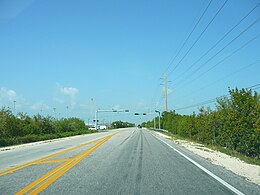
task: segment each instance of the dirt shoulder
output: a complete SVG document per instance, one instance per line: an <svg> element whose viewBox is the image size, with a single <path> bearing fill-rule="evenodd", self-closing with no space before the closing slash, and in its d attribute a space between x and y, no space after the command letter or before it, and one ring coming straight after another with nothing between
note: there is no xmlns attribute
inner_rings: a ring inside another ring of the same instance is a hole
<svg viewBox="0 0 260 195"><path fill-rule="evenodd" d="M204 145L184 140L174 140L172 141L176 143L198 155L208 160L212 163L218 165L219 165L243 177L247 180L256 184L260 185L260 166L256 165L249 164L239 159L220 152L218 151L213 150L204 146ZM171 137L166 135L159 132L154 132L157 134L168 139L172 139Z"/></svg>

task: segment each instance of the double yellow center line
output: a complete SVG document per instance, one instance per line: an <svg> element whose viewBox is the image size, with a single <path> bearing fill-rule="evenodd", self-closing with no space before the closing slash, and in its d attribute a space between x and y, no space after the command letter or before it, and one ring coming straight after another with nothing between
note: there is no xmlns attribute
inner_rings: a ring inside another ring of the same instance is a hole
<svg viewBox="0 0 260 195"><path fill-rule="evenodd" d="M77 149L87 145L89 145L98 141L104 138L100 138L89 142L84 143L77 146L72 147L65 150L60 151L55 153L36 160L25 163L11 168L0 171L0 176L6 175L7 174L14 173L14 172L19 170L25 168L34 164L42 164L47 161L46 160L63 154Z"/></svg>
<svg viewBox="0 0 260 195"><path fill-rule="evenodd" d="M16 193L17 195L26 194L37 194L43 191L44 190L60 177L76 165L81 161L88 156L107 141L113 136L118 133L114 133L114 134L106 136L107 137L97 139L68 149L45 157L16 167L7 170L0 173L0 176L6 174L11 173L25 167L35 164L49 163L56 162L64 162L64 163L58 166L47 173L28 185L18 192ZM96 144L85 150L72 158L64 159L52 160L48 160L46 159L52 158L78 148L88 145L96 142Z"/></svg>

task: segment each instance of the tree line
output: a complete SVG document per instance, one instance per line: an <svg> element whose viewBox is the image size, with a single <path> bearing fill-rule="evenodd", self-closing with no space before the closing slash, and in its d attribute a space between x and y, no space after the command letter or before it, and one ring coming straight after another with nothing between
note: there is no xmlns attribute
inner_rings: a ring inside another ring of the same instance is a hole
<svg viewBox="0 0 260 195"><path fill-rule="evenodd" d="M48 116L43 116L38 114L34 116L30 117L30 116L24 113L19 113L15 116L10 109L3 107L0 111L0 146L5 146L24 143L36 141L56 138L87 133L91 133L93 131L88 130L83 120L76 118L63 118L58 120L52 117Z"/></svg>
<svg viewBox="0 0 260 195"><path fill-rule="evenodd" d="M205 144L210 144L224 147L238 152L247 156L259 159L260 155L260 95L256 92L242 88L241 90L237 89L229 89L229 93L230 97L217 98L216 109L213 110L209 108L200 107L198 114L194 113L190 115L183 115L179 114L174 111L164 112L161 117L161 124L162 128L167 130L172 133L177 135L195 140ZM153 121L149 121L143 125L153 128Z"/></svg>
<svg viewBox="0 0 260 195"><path fill-rule="evenodd" d="M120 121L115 121L111 123L111 128L116 128L114 129L118 128L122 128L133 127L136 125L133 123L126 122Z"/></svg>

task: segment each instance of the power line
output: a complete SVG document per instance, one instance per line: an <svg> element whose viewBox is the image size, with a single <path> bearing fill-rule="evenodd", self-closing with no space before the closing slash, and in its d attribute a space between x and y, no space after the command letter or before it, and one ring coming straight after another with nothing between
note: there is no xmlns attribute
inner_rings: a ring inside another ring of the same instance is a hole
<svg viewBox="0 0 260 195"><path fill-rule="evenodd" d="M232 96L229 94L225 94L227 95L224 95L208 100L195 104L188 106L180 108L174 109L175 110L182 110L195 107L208 104L213 103L218 99ZM260 88L260 84L258 84L245 88L246 89L256 90L256 89Z"/></svg>
<svg viewBox="0 0 260 195"><path fill-rule="evenodd" d="M154 93L152 97L151 104L149 105L153 105L154 101L155 101L157 92L159 89L160 85L158 84L155 89Z"/></svg>
<svg viewBox="0 0 260 195"><path fill-rule="evenodd" d="M185 79L189 77L193 74L194 74L204 66L210 61L214 58L226 48L241 36L252 27L258 22L259 22L260 18L260 17L259 17L245 29L241 32L234 38L222 48L215 54L209 58L206 62L202 64L194 71L188 75ZM227 56L222 60L209 69L205 72L204 72L200 75L191 81L187 82L186 83L186 84L198 79L199 78L203 75L211 70L224 61L236 53L240 50L242 49L250 43L256 39L260 36L260 35L259 33L258 35L254 37L247 42L239 48L233 52L229 55Z"/></svg>
<svg viewBox="0 0 260 195"><path fill-rule="evenodd" d="M162 94L158 99L158 105L156 105L155 110L161 109L159 108L162 106L162 102L164 97Z"/></svg>
<svg viewBox="0 0 260 195"><path fill-rule="evenodd" d="M183 48L186 44L189 39L196 28L200 22L201 20L204 16L212 2L212 0L211 0L206 7L201 15L199 19L196 23L191 31L185 40L180 48L177 53L172 60L169 61L169 64L167 68L166 67L166 71L168 71L171 65L175 60Z"/></svg>
<svg viewBox="0 0 260 195"><path fill-rule="evenodd" d="M185 83L184 85L186 85L193 82L201 77L216 67L229 58L239 51L245 47L260 36L260 34L258 34L258 35L254 37L247 42L243 45L234 51L230 54L226 56L226 57L214 65L207 70L202 73L201 74L190 81Z"/></svg>
<svg viewBox="0 0 260 195"><path fill-rule="evenodd" d="M212 0L210 0L208 4L201 15L200 16L198 20L189 34L185 40L175 56L171 59L170 58L169 64L166 69L166 73L168 71L171 65L175 60L178 56L181 51L186 44L189 39L193 33L194 31L197 27L201 20L204 16L212 2ZM157 85L157 86L154 93L152 97L151 105L152 105L155 99L155 97L160 85ZM162 73L162 75L161 78L163 75Z"/></svg>
<svg viewBox="0 0 260 195"><path fill-rule="evenodd" d="M240 19L238 23L237 23L228 31L215 43L212 47L208 50L196 61L187 68L182 74L182 75L186 73L196 64L203 58L223 40L239 25L257 8L260 4L260 2L252 8L245 16ZM176 80L181 77L177 77L179 78L175 79Z"/></svg>
<svg viewBox="0 0 260 195"><path fill-rule="evenodd" d="M260 61L260 59L259 59L254 62L242 67L242 68L239 69L229 74L228 74L221 78L216 80L205 86L195 90L188 92L190 93L185 94L185 96L189 95L193 93L194 93L194 92L199 90L199 91L211 86L215 84L216 83L217 83L222 80L229 77L234 75L235 74L239 73L241 71L254 65L259 63Z"/></svg>
<svg viewBox="0 0 260 195"><path fill-rule="evenodd" d="M260 86L260 84L255 84L257 85L254 85L250 87L249 87L245 89L250 89L254 90L259 88Z"/></svg>
<svg viewBox="0 0 260 195"><path fill-rule="evenodd" d="M202 32L201 32L199 36L195 41L191 47L189 49L178 63L170 73L171 73L179 66L182 61L188 54L195 45L206 31L210 25L215 19L220 12L224 7L228 1L229 0L226 0L218 10L215 14L211 20L206 26ZM167 68L168 70L171 64L179 54L182 49L188 40L203 17L208 9L212 1L213 0L211 0L197 22L192 30L189 35L184 42L184 43L180 49L177 53L177 54L169 65L168 66Z"/></svg>
<svg viewBox="0 0 260 195"><path fill-rule="evenodd" d="M210 25L215 19L220 12L224 7L228 1L229 0L226 0L218 10L215 14L214 16L204 29L192 45L181 59L176 66L172 69L168 75L170 75L175 69L176 71L176 69L188 54L195 45L200 39L202 36L206 31Z"/></svg>
<svg viewBox="0 0 260 195"><path fill-rule="evenodd" d="M195 107L204 105L208 104L213 103L217 100L216 99L215 97L214 99L206 101L196 104L185 107L174 109L175 110L185 110L186 109ZM221 96L222 98L227 96Z"/></svg>
<svg viewBox="0 0 260 195"><path fill-rule="evenodd" d="M198 62L214 48L238 26L243 21L258 7L260 3L258 3L242 18L241 18L237 24L233 26L230 30L223 35L221 39L214 44L206 53L204 53L202 57L201 57L194 63L187 69L189 69L193 66ZM250 25L236 37L232 40L214 55L205 63L203 64L197 69L194 71L196 72L200 69L207 63L211 60L221 52L227 47L231 44L244 33L256 23L259 21L259 17L257 20ZM225 57L223 60L216 64L208 70L205 72L208 72L214 68L225 60L233 55L237 52L255 39L258 38L259 35L258 35L252 39L231 54ZM196 24L191 32L184 42L184 43L180 49L179 50L177 54L174 58L175 59L179 53L181 51L193 32L197 25L200 21L202 17L205 13L211 2L210 2L207 7L204 11L199 20ZM216 15L217 15L227 2L228 1L226 1L215 15L211 21L200 35L195 42L182 58L183 60L186 56L186 55L196 43L197 41L202 35L206 30L207 28L214 19ZM206 73L203 73L203 74L191 81L194 81ZM175 68L169 73L172 73L177 67L173 67ZM171 64L168 64L170 65L166 68L168 69L169 68ZM177 64L178 67L179 65L181 61ZM158 90L159 86L157 86L157 90L156 91ZM186 72L189 70L186 70L185 74ZM171 62L172 63L174 60Z"/></svg>

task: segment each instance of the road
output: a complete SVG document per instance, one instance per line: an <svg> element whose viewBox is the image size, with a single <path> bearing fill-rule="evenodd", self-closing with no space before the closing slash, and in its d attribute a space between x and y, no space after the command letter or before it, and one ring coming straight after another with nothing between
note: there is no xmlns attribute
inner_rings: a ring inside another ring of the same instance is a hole
<svg viewBox="0 0 260 195"><path fill-rule="evenodd" d="M28 145L0 152L0 194L70 194L149 194L147 195L157 194L259 194L260 190L259 186L251 183L223 168L212 164L206 160L201 158L179 146L145 129L130 128L82 136L45 143Z"/></svg>

